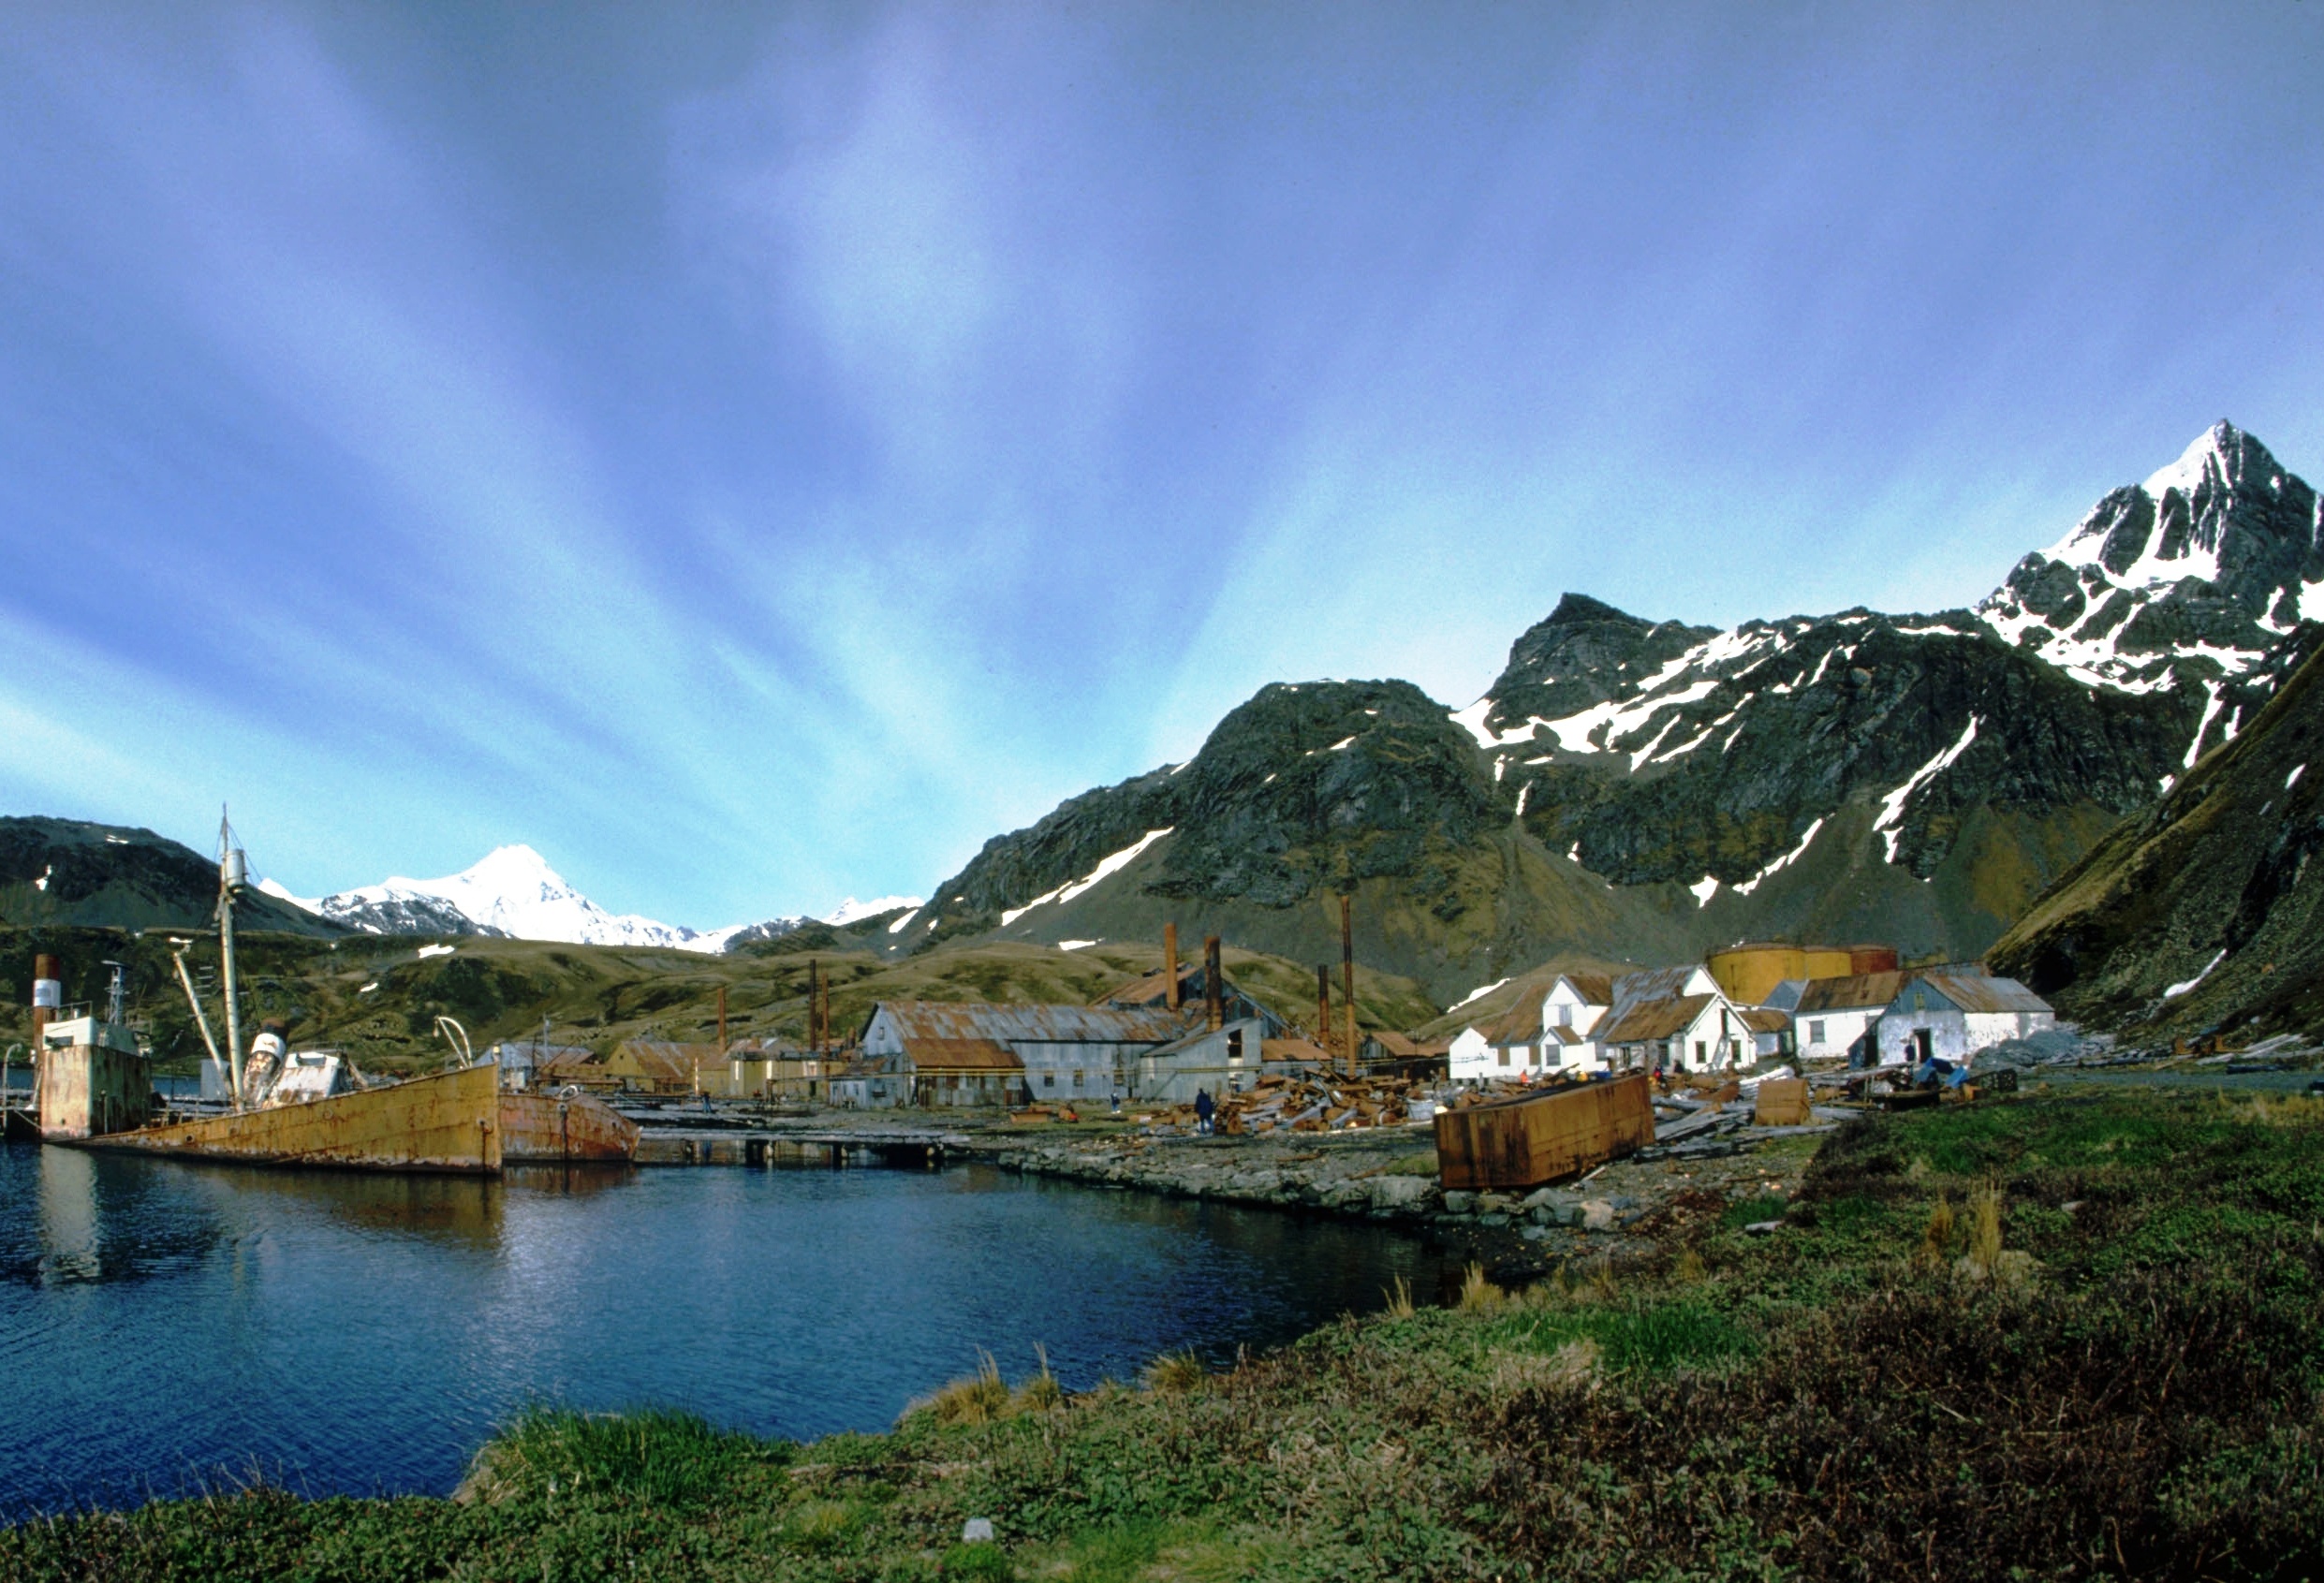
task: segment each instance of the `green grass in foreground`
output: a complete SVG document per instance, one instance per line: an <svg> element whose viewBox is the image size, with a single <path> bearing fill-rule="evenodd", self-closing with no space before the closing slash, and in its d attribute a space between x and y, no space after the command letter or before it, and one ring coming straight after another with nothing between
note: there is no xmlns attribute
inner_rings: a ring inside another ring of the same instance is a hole
<svg viewBox="0 0 2324 1583"><path fill-rule="evenodd" d="M0 1573L11 1577L394 1579L1489 1578L2302 1577L2324 1556L2324 1109L2310 1104L2123 1095L2020 1100L1877 1120L1831 1140L1773 1237L1724 1225L1650 1269L1593 1270L1512 1297L1478 1287L1463 1307L1342 1323L1223 1376L1159 1368L1146 1389L1113 1387L1063 1400L1038 1378L1011 1386L987 1372L929 1399L886 1436L837 1436L804 1447L717 1431L686 1415L530 1413L481 1453L467 1500L302 1501L272 1489L35 1522L0 1532ZM998 1545L957 1544L968 1517L993 1518Z"/></svg>

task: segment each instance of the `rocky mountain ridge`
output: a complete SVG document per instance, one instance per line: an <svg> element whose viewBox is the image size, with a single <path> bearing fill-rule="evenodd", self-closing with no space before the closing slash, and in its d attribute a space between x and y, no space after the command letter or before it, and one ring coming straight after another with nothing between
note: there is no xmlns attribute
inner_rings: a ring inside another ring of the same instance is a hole
<svg viewBox="0 0 2324 1583"><path fill-rule="evenodd" d="M1917 955L1974 956L1988 947L2050 882L2264 707L2324 597L2324 530L2314 491L2250 436L2223 422L2146 483L2111 491L2050 550L2027 556L1978 608L1899 617L1861 609L1715 628L1644 620L1571 593L1519 639L1488 695L1454 711L1398 681L1272 684L1227 715L1194 759L1073 799L1028 828L995 838L908 923L905 945L970 934L1053 941L1150 935L1165 917L1294 956L1334 956L1336 894L1355 894L1367 960L1419 977L1446 998L1562 950L1671 960L1742 936L1804 933L1888 940Z"/></svg>
<svg viewBox="0 0 2324 1583"><path fill-rule="evenodd" d="M87 925L129 929L163 928L206 931L213 926L219 872L215 859L145 828L35 815L0 818L0 921L11 926ZM243 927L325 936L341 933L339 926L266 896L252 896L237 906L237 916Z"/></svg>

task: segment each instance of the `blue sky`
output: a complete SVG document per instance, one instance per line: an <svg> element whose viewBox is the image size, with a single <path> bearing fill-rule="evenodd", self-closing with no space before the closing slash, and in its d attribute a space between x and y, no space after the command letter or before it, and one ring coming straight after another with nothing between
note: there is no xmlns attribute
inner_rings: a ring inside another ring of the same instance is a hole
<svg viewBox="0 0 2324 1583"><path fill-rule="evenodd" d="M303 893L463 867L497 843L527 841L601 903L702 927L934 885L984 841L1084 788L1189 755L1220 714L1269 680L1398 674L1463 705L1564 589L1686 620L1970 603L2113 485L2144 476L2227 416L2314 479L2324 466L2324 5L2231 7L1152 6L875 7L13 6L0 24L0 808L148 825L201 846L227 799L260 869Z"/></svg>

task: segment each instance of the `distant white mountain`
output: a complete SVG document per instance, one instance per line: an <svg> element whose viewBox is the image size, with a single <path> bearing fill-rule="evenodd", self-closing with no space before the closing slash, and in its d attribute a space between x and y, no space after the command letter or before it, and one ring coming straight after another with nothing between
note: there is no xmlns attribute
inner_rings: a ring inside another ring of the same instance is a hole
<svg viewBox="0 0 2324 1583"><path fill-rule="evenodd" d="M899 910L911 911L922 906L924 899L911 896L889 896L863 902L851 896L820 920L836 928L844 928L859 921Z"/></svg>
<svg viewBox="0 0 2324 1583"><path fill-rule="evenodd" d="M807 917L783 917L701 931L633 915L612 915L575 889L531 847L521 843L497 848L470 869L448 877L425 880L399 877L316 899L300 898L272 879L261 881L260 890L325 918L365 932L388 934L470 934L578 944L669 947L719 953L739 938L775 939L813 920ZM820 921L838 927L901 907L919 907L918 898L890 897L865 903L851 897Z"/></svg>

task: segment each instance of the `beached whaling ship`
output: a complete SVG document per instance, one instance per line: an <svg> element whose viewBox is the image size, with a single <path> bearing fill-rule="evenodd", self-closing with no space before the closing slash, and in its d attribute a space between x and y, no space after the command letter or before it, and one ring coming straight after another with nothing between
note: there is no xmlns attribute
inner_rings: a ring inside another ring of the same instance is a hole
<svg viewBox="0 0 2324 1583"><path fill-rule="evenodd" d="M497 1174L507 1164L634 1160L640 1129L603 1103L575 1091L547 1093L508 1089L497 1063L475 1061L464 1033L453 1024L456 1067L442 1073L398 1081L373 1081L338 1051L290 1049L283 1027L268 1023L244 1053L235 966L232 907L247 883L246 859L222 819L218 917L227 1044L222 1056L181 950L177 973L209 1052L203 1086L223 1103L215 1114L164 1113L153 1095L145 1059L123 1021L118 973L108 1016L49 1022L37 1032L37 1100L42 1138L81 1147L274 1165L312 1165L392 1171Z"/></svg>

